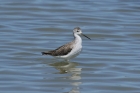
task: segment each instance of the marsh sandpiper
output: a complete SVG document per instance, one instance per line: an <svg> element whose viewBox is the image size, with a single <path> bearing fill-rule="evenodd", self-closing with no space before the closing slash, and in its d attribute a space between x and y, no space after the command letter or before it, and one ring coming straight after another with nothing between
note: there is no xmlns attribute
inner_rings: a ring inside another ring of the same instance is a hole
<svg viewBox="0 0 140 93"><path fill-rule="evenodd" d="M68 43L57 48L57 49L44 52L42 52L42 55L50 55L54 57L63 59L67 61L68 61L73 58L77 56L81 52L82 48L82 40L80 36L81 35L85 36L87 38L91 40L90 38L83 34L82 35L82 30L78 27L76 27L76 29L75 27L73 31L74 39L74 40Z"/></svg>

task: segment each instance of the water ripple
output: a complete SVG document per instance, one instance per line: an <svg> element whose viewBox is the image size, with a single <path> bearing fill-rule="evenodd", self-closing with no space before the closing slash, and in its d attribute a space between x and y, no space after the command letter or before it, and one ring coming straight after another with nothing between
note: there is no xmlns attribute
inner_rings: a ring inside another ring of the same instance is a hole
<svg viewBox="0 0 140 93"><path fill-rule="evenodd" d="M139 62L140 58L140 46L139 42L140 32L139 34L140 25L139 0L132 1L132 0L125 1L123 0L108 0L104 1L99 0L77 1L65 1L63 0L59 2L55 0L48 1L42 0L26 0L22 1L16 0L1 0L0 13L0 21L1 19L0 27L1 31L0 40L0 52L1 50L0 56L1 60L0 67L0 84L1 82L0 88L1 92L7 93L12 92L17 93L22 92L47 93L45 92L54 93L79 93L84 92L93 93L100 93L104 92L109 93L139 93L140 89L139 87L140 77L140 66ZM68 63L57 60L52 57L48 56L42 56L40 52L54 49L72 40L73 39L72 32L73 28L77 26L81 27L83 33L90 37L91 41L83 37L83 50L81 54L76 58L72 60Z"/></svg>

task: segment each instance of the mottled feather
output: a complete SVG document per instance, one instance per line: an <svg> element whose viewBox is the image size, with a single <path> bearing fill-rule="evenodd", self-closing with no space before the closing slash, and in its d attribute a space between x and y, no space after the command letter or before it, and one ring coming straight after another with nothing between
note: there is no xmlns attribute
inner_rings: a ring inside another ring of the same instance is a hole
<svg viewBox="0 0 140 93"><path fill-rule="evenodd" d="M71 53L71 49L72 51L74 41L71 42L66 44L62 46L61 46L58 48L57 49L46 52L42 52L42 55L46 54L47 55L58 56L62 56L67 55L70 51Z"/></svg>

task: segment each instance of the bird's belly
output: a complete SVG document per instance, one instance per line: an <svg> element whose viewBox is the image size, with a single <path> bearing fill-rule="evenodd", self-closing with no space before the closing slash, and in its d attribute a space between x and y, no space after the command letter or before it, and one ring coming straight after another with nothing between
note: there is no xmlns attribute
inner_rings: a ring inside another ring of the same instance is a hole
<svg viewBox="0 0 140 93"><path fill-rule="evenodd" d="M67 55L69 58L73 58L77 56L77 54L78 56L81 51L82 47L81 45L80 47L76 47Z"/></svg>

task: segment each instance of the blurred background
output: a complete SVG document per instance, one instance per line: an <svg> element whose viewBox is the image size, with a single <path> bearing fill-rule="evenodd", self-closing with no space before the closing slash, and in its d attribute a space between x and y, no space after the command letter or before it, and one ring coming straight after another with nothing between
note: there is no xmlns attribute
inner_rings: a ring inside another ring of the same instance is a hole
<svg viewBox="0 0 140 93"><path fill-rule="evenodd" d="M63 0L0 0L0 68L0 92L3 93L71 93L115 93L140 93L140 25L140 0L69 0L71 1ZM42 56L40 52L54 49L72 40L73 38L72 29L78 26L81 28L84 34L85 34L93 40L82 37L83 41L83 50L80 55L70 61L69 63L55 59L50 56Z"/></svg>

